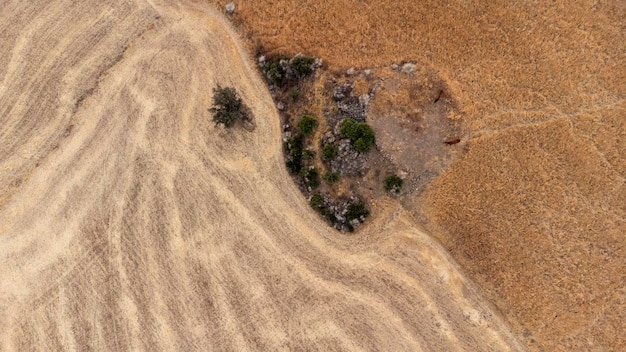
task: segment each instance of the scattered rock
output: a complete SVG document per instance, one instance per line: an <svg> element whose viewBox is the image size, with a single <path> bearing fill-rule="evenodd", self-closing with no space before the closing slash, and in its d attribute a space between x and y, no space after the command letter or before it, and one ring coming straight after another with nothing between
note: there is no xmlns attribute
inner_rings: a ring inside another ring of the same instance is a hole
<svg viewBox="0 0 626 352"><path fill-rule="evenodd" d="M348 82L345 83L335 88L333 95L334 100L338 101L344 99L350 95L354 88L354 83Z"/></svg>
<svg viewBox="0 0 626 352"><path fill-rule="evenodd" d="M285 110L286 107L284 103L279 101L276 105L277 109L281 111Z"/></svg>
<svg viewBox="0 0 626 352"><path fill-rule="evenodd" d="M416 65L413 63L405 63L402 67L402 72L407 74L414 73L416 70Z"/></svg>
<svg viewBox="0 0 626 352"><path fill-rule="evenodd" d="M355 69L353 68L351 68L347 70L346 73L349 76L351 76L355 74Z"/></svg>
<svg viewBox="0 0 626 352"><path fill-rule="evenodd" d="M235 2L231 2L227 4L226 4L225 8L228 15L232 15L235 11L236 7L234 3Z"/></svg>
<svg viewBox="0 0 626 352"><path fill-rule="evenodd" d="M365 77L370 78L372 74L372 71L369 69L365 69L363 73L364 73Z"/></svg>
<svg viewBox="0 0 626 352"><path fill-rule="evenodd" d="M399 69L399 66L398 65L394 63L394 64L391 65L391 69L394 70L394 71Z"/></svg>

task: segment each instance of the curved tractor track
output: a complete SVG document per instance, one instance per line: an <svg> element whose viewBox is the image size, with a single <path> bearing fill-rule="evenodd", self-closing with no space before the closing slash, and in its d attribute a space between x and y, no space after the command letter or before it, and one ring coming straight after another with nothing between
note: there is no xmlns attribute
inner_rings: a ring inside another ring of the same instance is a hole
<svg viewBox="0 0 626 352"><path fill-rule="evenodd" d="M117 351L295 350L524 351L504 323L438 244L418 229L409 214L391 204L378 205L384 211L357 235L348 237L330 230L308 207L283 167L278 117L268 93L227 21L204 3L155 1L13 1L0 4L0 79L0 283L0 351L112 350ZM213 126L206 111L215 84L236 86L256 117L257 129L251 133L238 129L226 131Z"/></svg>

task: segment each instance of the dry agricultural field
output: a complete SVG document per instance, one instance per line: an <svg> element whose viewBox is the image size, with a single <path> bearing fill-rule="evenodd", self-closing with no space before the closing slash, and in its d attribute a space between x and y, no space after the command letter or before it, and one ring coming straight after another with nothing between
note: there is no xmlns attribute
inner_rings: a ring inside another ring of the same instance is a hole
<svg viewBox="0 0 626 352"><path fill-rule="evenodd" d="M284 169L278 117L270 96L228 20L203 1L17 1L0 3L1 32L0 143L0 351L112 350L116 351L333 350L524 350L502 319L441 247L418 227L411 214L395 203L381 204L382 210L358 236L343 236L330 229L308 206ZM255 131L215 129L206 111L215 84L236 86L257 118Z"/></svg>
<svg viewBox="0 0 626 352"><path fill-rule="evenodd" d="M237 13L229 20L222 12L224 1L188 0L7 0L0 2L0 258L0 351L272 351L276 350L459 351L589 350L614 352L624 348L626 293L625 219L626 215L625 48L624 5L618 1L601 9L582 2L547 5L443 5L411 1L329 1L297 0L237 1ZM324 57L330 70L370 68L382 76L389 64L409 59L438 72L459 105L464 151L420 196L374 199L372 219L353 236L332 230L312 211L284 168L279 115L251 56L260 44L265 50L289 53L303 52ZM257 120L254 132L215 128L207 111L214 86L236 86Z"/></svg>

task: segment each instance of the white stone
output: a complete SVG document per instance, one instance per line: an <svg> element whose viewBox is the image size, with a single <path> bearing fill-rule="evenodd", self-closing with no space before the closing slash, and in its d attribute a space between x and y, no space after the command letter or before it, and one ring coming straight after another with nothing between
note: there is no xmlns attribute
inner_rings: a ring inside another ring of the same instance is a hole
<svg viewBox="0 0 626 352"><path fill-rule="evenodd" d="M225 6L227 14L232 15L235 11L236 7L234 3L235 2L231 2L227 4Z"/></svg>

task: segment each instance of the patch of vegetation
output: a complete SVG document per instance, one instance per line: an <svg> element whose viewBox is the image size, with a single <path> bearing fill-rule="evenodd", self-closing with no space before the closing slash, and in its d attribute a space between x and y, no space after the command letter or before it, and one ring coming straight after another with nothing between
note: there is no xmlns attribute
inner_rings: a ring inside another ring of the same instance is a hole
<svg viewBox="0 0 626 352"><path fill-rule="evenodd" d="M355 202L348 205L347 210L346 217L348 221L351 221L355 219L360 219L361 217L366 218L370 215L370 211L367 209L366 205L362 202Z"/></svg>
<svg viewBox="0 0 626 352"><path fill-rule="evenodd" d="M301 134L307 136L305 135L310 135L316 129L318 125L318 121L312 116L307 115L303 115L300 119L299 123L298 124L298 128Z"/></svg>
<svg viewBox="0 0 626 352"><path fill-rule="evenodd" d="M375 141L375 133L371 127L367 123L362 123L350 118L343 120L340 129L340 133L351 140L356 150L362 153L365 153L371 150L374 145Z"/></svg>
<svg viewBox="0 0 626 352"><path fill-rule="evenodd" d="M275 59L267 62L263 68L263 70L268 80L278 87L282 86L285 80L286 71L280 64L280 57Z"/></svg>
<svg viewBox="0 0 626 352"><path fill-rule="evenodd" d="M401 178L394 174L389 176L385 178L384 183L384 188L389 192L395 193L399 193L401 190L403 185L403 181Z"/></svg>
<svg viewBox="0 0 626 352"><path fill-rule="evenodd" d="M235 89L231 87L226 87L222 88L219 84L213 90L213 106L207 110L213 114L213 121L217 124L223 124L228 128L233 127L237 120L241 120L248 119L248 116L242 100Z"/></svg>
<svg viewBox="0 0 626 352"><path fill-rule="evenodd" d="M309 202L310 206L317 211L320 212L323 210L324 206L324 200L322 196L318 193L315 193L311 198Z"/></svg>
<svg viewBox="0 0 626 352"><path fill-rule="evenodd" d="M297 88L293 88L289 90L288 95L290 99L294 102L297 102L300 98L300 93L298 89Z"/></svg>
<svg viewBox="0 0 626 352"><path fill-rule="evenodd" d="M338 146L334 144L328 143L329 144L325 144L322 150L322 158L327 161L328 161L332 160L336 158L338 153Z"/></svg>
<svg viewBox="0 0 626 352"><path fill-rule="evenodd" d="M314 72L312 67L315 62L315 57L305 56L295 56L291 61L291 66L298 78L302 78L310 76Z"/></svg>
<svg viewBox="0 0 626 352"><path fill-rule="evenodd" d="M302 168L301 170L301 174L306 185L313 189L317 188L320 184L319 175L318 171L314 168Z"/></svg>
<svg viewBox="0 0 626 352"><path fill-rule="evenodd" d="M337 221L338 220L334 213L329 209L325 207L326 208L321 209L321 211L320 212L323 217L332 224L335 224Z"/></svg>
<svg viewBox="0 0 626 352"><path fill-rule="evenodd" d="M288 170L293 174L298 174L302 168L303 150L303 136L298 134L284 142L285 159Z"/></svg>
<svg viewBox="0 0 626 352"><path fill-rule="evenodd" d="M340 180L340 176L338 172L326 172L324 175L324 177L325 181L331 184L334 183L338 182Z"/></svg>
<svg viewBox="0 0 626 352"><path fill-rule="evenodd" d="M311 160L314 159L315 155L316 154L314 150L310 149L305 149L304 151L303 149L302 155L303 159L307 160Z"/></svg>

